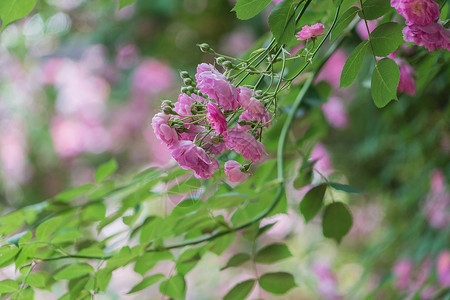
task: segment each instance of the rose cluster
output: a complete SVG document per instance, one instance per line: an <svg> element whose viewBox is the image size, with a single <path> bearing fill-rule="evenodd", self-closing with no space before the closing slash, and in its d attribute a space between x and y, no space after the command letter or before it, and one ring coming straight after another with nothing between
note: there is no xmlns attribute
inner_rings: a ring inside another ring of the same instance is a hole
<svg viewBox="0 0 450 300"><path fill-rule="evenodd" d="M321 36L324 32L324 25L320 23L317 23L310 26L306 25L302 27L302 30L298 32L296 36L298 40L305 40L314 39L318 36Z"/></svg>
<svg viewBox="0 0 450 300"><path fill-rule="evenodd" d="M248 168L253 162L262 160L263 154L267 154L265 147L259 140L261 136L262 129L271 125L271 115L264 105L250 88L244 86L236 87L221 73L211 64L202 63L197 68L197 72L194 80L185 71L181 74L189 88L183 88L177 102L173 104L169 101L164 101L162 105L162 111L153 117L152 124L155 133L159 140L168 146L174 158L183 169L192 169L196 178L210 178L220 166L218 161L213 157L222 153L226 150L233 150L252 162L244 166L233 160L227 161L224 166L225 173L231 182L240 182L249 177Z"/></svg>
<svg viewBox="0 0 450 300"><path fill-rule="evenodd" d="M433 0L391 0L391 6L395 8L399 14L403 16L406 20L404 24L408 25L403 29L403 34L405 41L413 42L417 45L426 47L429 51L433 51L435 48L440 49L442 48L450 50L450 30L443 27L442 22L437 21L440 15L438 3Z"/></svg>

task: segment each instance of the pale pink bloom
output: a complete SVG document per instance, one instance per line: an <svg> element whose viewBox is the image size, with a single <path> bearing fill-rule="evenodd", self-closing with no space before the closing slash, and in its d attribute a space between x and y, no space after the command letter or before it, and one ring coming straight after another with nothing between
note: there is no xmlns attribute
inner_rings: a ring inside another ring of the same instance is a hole
<svg viewBox="0 0 450 300"><path fill-rule="evenodd" d="M435 287L431 286L428 286L424 287L420 295L421 299L422 300L429 300L434 299L435 293L436 295L437 289Z"/></svg>
<svg viewBox="0 0 450 300"><path fill-rule="evenodd" d="M347 127L348 123L348 118L347 113L345 109L341 100L337 97L330 97L328 101L322 105L322 110L326 119L330 125L334 127L339 129L343 129Z"/></svg>
<svg viewBox="0 0 450 300"><path fill-rule="evenodd" d="M355 28L356 32L361 39L364 40L368 40L369 38L369 34L367 30L367 28L368 26L370 34L378 25L378 20L368 20L367 23L367 27L363 19L362 21L359 21Z"/></svg>
<svg viewBox="0 0 450 300"><path fill-rule="evenodd" d="M314 169L321 173L322 175L327 176L333 172L332 167L331 159L328 152L322 143L317 143L314 147L311 153L309 161L316 161L315 166L314 164Z"/></svg>
<svg viewBox="0 0 450 300"><path fill-rule="evenodd" d="M181 168L194 170L194 174L196 178L209 178L213 175L215 170L219 168L219 164L217 160L211 157L201 148L197 146L192 142L183 140L178 143L172 150L172 154L173 158L177 161Z"/></svg>
<svg viewBox="0 0 450 300"><path fill-rule="evenodd" d="M239 93L238 100L239 104L244 110L248 111L249 115L248 117L251 119L261 119L266 115L266 111L265 107L263 103L252 96L252 90L244 86L241 86L237 89Z"/></svg>
<svg viewBox="0 0 450 300"><path fill-rule="evenodd" d="M160 142L154 132L150 127L146 127L143 133L145 138L145 139L149 157L151 162L158 167L162 167L167 166L169 162L173 161L171 153L167 146Z"/></svg>
<svg viewBox="0 0 450 300"><path fill-rule="evenodd" d="M275 223L265 234L272 238L279 239L283 239L292 232L295 226L295 221L297 214L293 211L288 209L288 214L277 214L273 216L263 219L260 224L260 228L266 225L270 224Z"/></svg>
<svg viewBox="0 0 450 300"><path fill-rule="evenodd" d="M269 112L265 112L265 114L261 115L257 115L253 114L248 110L246 111L245 111L240 115L239 120L242 120L251 121L256 123L261 122L261 124L266 123L265 127L267 128L273 122L267 123L272 119ZM242 126L238 124L237 127L245 131L251 130L251 126L249 125Z"/></svg>
<svg viewBox="0 0 450 300"><path fill-rule="evenodd" d="M416 91L416 82L413 76L415 72L413 68L409 64L402 60L399 63L400 77L399 84L397 88L397 91L402 92L404 92L412 96L415 95Z"/></svg>
<svg viewBox="0 0 450 300"><path fill-rule="evenodd" d="M71 118L67 118L60 116L55 116L52 121L51 132L54 148L59 155L63 157L72 157L84 152L100 153L109 149L111 143L109 134L101 124L87 122L77 119Z"/></svg>
<svg viewBox="0 0 450 300"><path fill-rule="evenodd" d="M190 96L186 94L183 93L179 95L178 100L175 104L174 106L174 110L181 115L185 115L187 116L192 115L192 106L195 102L196 101L201 103L205 102L205 99L195 94L191 94Z"/></svg>
<svg viewBox="0 0 450 300"><path fill-rule="evenodd" d="M16 122L11 123L0 131L0 151L1 165L5 176L4 181L12 181L18 183L24 183L31 175L28 169L27 147L26 136L24 135L24 131L21 125Z"/></svg>
<svg viewBox="0 0 450 300"><path fill-rule="evenodd" d="M170 147L177 143L179 139L178 134L175 128L170 127L168 123L170 116L164 113L158 113L153 117L152 122L152 126L154 130L155 134L158 138L159 140L163 142Z"/></svg>
<svg viewBox="0 0 450 300"><path fill-rule="evenodd" d="M324 64L315 81L316 84L321 81L325 81L329 83L333 88L338 89L340 85L340 79L343 68L348 57L347 53L342 50L341 51L339 47L330 57L325 64Z"/></svg>
<svg viewBox="0 0 450 300"><path fill-rule="evenodd" d="M249 177L250 173L242 171L243 166L239 163L233 160L230 160L225 163L224 167L225 173L230 182L241 182L245 180Z"/></svg>
<svg viewBox="0 0 450 300"><path fill-rule="evenodd" d="M450 250L446 249L446 250L441 251L437 259L437 263L436 264L438 280L441 286L446 287L450 287Z"/></svg>
<svg viewBox="0 0 450 300"><path fill-rule="evenodd" d="M169 89L172 87L175 81L174 75L172 69L164 62L153 59L146 59L136 68L132 76L132 82L133 92L138 95L141 94L145 96L149 96L157 94Z"/></svg>
<svg viewBox="0 0 450 300"><path fill-rule="evenodd" d="M243 107L244 109L248 109L248 108L250 104L250 100L252 97L253 93L251 89L247 87L243 86L239 86L237 89L238 93L238 101L239 105Z"/></svg>
<svg viewBox="0 0 450 300"><path fill-rule="evenodd" d="M422 25L420 26L428 25L438 19L440 14L439 9L439 5L436 1L432 0L391 0L391 6L395 8L399 14L403 16L406 20L406 25Z"/></svg>
<svg viewBox="0 0 450 300"><path fill-rule="evenodd" d="M216 104L212 102L208 102L207 105L207 119L210 123L211 124L211 128L213 129L219 134L226 132L227 128L228 128L226 119L222 111L218 108Z"/></svg>
<svg viewBox="0 0 450 300"><path fill-rule="evenodd" d="M396 278L396 282L395 283L398 288L402 290L406 290L408 287L411 280L413 268L413 265L411 259L404 259L396 262L392 270L392 272Z"/></svg>
<svg viewBox="0 0 450 300"><path fill-rule="evenodd" d="M224 37L221 42L221 49L223 49L223 53L236 57L238 57L250 49L254 42L255 37L252 31L246 27L242 27L232 32Z"/></svg>
<svg viewBox="0 0 450 300"><path fill-rule="evenodd" d="M272 2L275 2L273 3L278 4L282 2L284 0L272 0Z"/></svg>
<svg viewBox="0 0 450 300"><path fill-rule="evenodd" d="M316 23L316 24L310 26L306 25L302 27L302 30L298 32L296 36L298 40L307 40L322 35L324 32L324 25L320 23Z"/></svg>
<svg viewBox="0 0 450 300"><path fill-rule="evenodd" d="M235 151L242 154L243 158L251 160L253 162L262 160L262 154L265 153L267 154L266 150L264 146L261 142L257 141L254 136L238 128L232 128L227 134L224 138L225 144L227 149Z"/></svg>
<svg viewBox="0 0 450 300"><path fill-rule="evenodd" d="M210 153L214 155L218 155L225 151L225 145L223 142L213 141L218 137L210 134L203 139L204 135L207 133L207 129L202 126L198 125L187 125L186 128L193 132L183 132L181 135L181 139L184 140L194 141L195 137L198 140L204 139L202 140L202 148L206 150Z"/></svg>
<svg viewBox="0 0 450 300"><path fill-rule="evenodd" d="M337 286L337 282L336 277L328 264L323 262L317 262L313 264L312 269L317 278L317 290L319 294L323 297L328 300L335 300L342 299L342 297L339 293Z"/></svg>
<svg viewBox="0 0 450 300"><path fill-rule="evenodd" d="M432 172L431 178L431 189L425 201L424 211L427 218L431 226L435 228L440 229L447 227L450 223L450 194L445 186L445 178L441 170L437 169Z"/></svg>
<svg viewBox="0 0 450 300"><path fill-rule="evenodd" d="M64 63L64 60L60 58L52 58L48 60L44 63L44 64L41 71L43 76L40 77L44 84L54 84L56 81L58 74L62 67Z"/></svg>
<svg viewBox="0 0 450 300"><path fill-rule="evenodd" d="M225 76L216 70L212 65L203 63L198 66L196 75L197 85L201 92L205 94L210 98L215 99L218 105L225 110L235 110L238 106L238 92L236 88L227 80Z"/></svg>
<svg viewBox="0 0 450 300"><path fill-rule="evenodd" d="M132 44L128 44L123 46L122 46L118 49L116 58L115 59L115 63L118 68L123 69L128 69L135 65L137 63L138 57L138 49L136 45Z"/></svg>
<svg viewBox="0 0 450 300"><path fill-rule="evenodd" d="M412 24L414 25L407 26L402 30L403 34L404 40L408 42L412 42L419 46L423 46L430 51L434 51L435 48L439 49L444 48L442 49L450 50L450 29L444 28L441 21L436 23L433 23L423 26Z"/></svg>

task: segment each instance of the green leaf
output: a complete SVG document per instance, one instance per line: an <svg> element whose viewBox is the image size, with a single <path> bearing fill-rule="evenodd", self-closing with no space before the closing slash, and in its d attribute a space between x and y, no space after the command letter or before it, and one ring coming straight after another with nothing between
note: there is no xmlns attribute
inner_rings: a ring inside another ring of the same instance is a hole
<svg viewBox="0 0 450 300"><path fill-rule="evenodd" d="M330 182L329 185L333 188L337 190L342 191L348 193L353 193L358 194L364 192L360 190L351 186L338 183L332 182Z"/></svg>
<svg viewBox="0 0 450 300"><path fill-rule="evenodd" d="M137 292L142 290L152 285L165 278L166 277L162 274L155 274L144 278L141 282L134 286L127 294L129 294Z"/></svg>
<svg viewBox="0 0 450 300"><path fill-rule="evenodd" d="M12 260L16 255L19 251L19 248L14 246L12 247L8 246L4 246L0 248L0 267L6 266L8 264L12 263Z"/></svg>
<svg viewBox="0 0 450 300"><path fill-rule="evenodd" d="M112 272L109 269L105 268L100 270L96 273L96 287L101 291L105 291L110 281L112 276Z"/></svg>
<svg viewBox="0 0 450 300"><path fill-rule="evenodd" d="M71 230L55 235L56 236L52 239L52 243L57 244L71 242L73 242L79 238L83 237L83 234L77 230Z"/></svg>
<svg viewBox="0 0 450 300"><path fill-rule="evenodd" d="M135 266L134 271L142 275L143 275L149 270L155 266L159 261L166 260L174 260L174 258L171 252L167 251L164 251L160 252L150 252L146 253L137 259Z"/></svg>
<svg viewBox="0 0 450 300"><path fill-rule="evenodd" d="M183 276L181 275L174 275L176 276L171 277L166 281L162 282L159 288L160 292L163 294L175 299L184 299L186 291L186 284Z"/></svg>
<svg viewBox="0 0 450 300"><path fill-rule="evenodd" d="M341 33L351 22L352 21L359 10L357 7L353 6L348 9L348 10L344 12L337 22L331 34L331 42L333 42Z"/></svg>
<svg viewBox="0 0 450 300"><path fill-rule="evenodd" d="M33 287L38 288L45 288L46 286L46 284L50 277L49 274L48 274L44 272L36 272L29 274L25 282Z"/></svg>
<svg viewBox="0 0 450 300"><path fill-rule="evenodd" d="M364 16L363 16L362 12L357 13L361 16L359 17L363 19L365 15L365 20L373 20L378 18L382 16L391 8L390 4L390 0L368 0L363 3Z"/></svg>
<svg viewBox="0 0 450 300"><path fill-rule="evenodd" d="M2 30L9 24L12 22L22 18L29 14L33 9L37 1L38 0L2 0L0 3L0 12L1 26Z"/></svg>
<svg viewBox="0 0 450 300"><path fill-rule="evenodd" d="M270 245L269 245L258 251L255 257L254 261L258 263L266 264L270 264L292 256L292 255L288 248L285 244L281 244L275 243Z"/></svg>
<svg viewBox="0 0 450 300"><path fill-rule="evenodd" d="M13 292L19 289L19 285L16 281L9 279L1 281L0 282L0 293L8 293Z"/></svg>
<svg viewBox="0 0 450 300"><path fill-rule="evenodd" d="M203 206L204 202L197 199L189 198L184 200L177 204L177 205L172 211L171 216L183 216L193 212L197 210Z"/></svg>
<svg viewBox="0 0 450 300"><path fill-rule="evenodd" d="M226 300L242 300L246 298L253 288L255 283L255 279L251 279L243 282L241 282L236 285L225 295L223 299Z"/></svg>
<svg viewBox="0 0 450 300"><path fill-rule="evenodd" d="M111 160L99 166L95 173L95 179L97 182L101 182L110 176L116 171L118 167L117 162L113 159L111 159Z"/></svg>
<svg viewBox="0 0 450 300"><path fill-rule="evenodd" d="M325 209L323 217L322 224L323 235L328 238L334 238L339 244L342 239L350 230L352 226L352 216L348 207L344 203L340 202L335 202L328 205Z"/></svg>
<svg viewBox="0 0 450 300"><path fill-rule="evenodd" d="M286 44L294 37L295 33L295 10L296 4L292 1L281 1L273 10L269 17L269 26L271 31L277 42L281 45Z"/></svg>
<svg viewBox="0 0 450 300"><path fill-rule="evenodd" d="M125 7L135 3L137 1L135 0L119 0L119 10Z"/></svg>
<svg viewBox="0 0 450 300"><path fill-rule="evenodd" d="M216 239L212 241L207 245L209 245L208 250L216 254L217 255L219 255L228 248L233 241L235 236L232 232Z"/></svg>
<svg viewBox="0 0 450 300"><path fill-rule="evenodd" d="M227 268L232 267L240 266L251 258L249 254L245 253L239 253L230 258L225 266L220 269L223 270Z"/></svg>
<svg viewBox="0 0 450 300"><path fill-rule="evenodd" d="M65 280L77 278L85 275L90 273L94 271L94 268L90 265L86 263L77 263L79 264L75 264L69 265L58 272L53 276L55 280Z"/></svg>
<svg viewBox="0 0 450 300"><path fill-rule="evenodd" d="M292 288L296 286L294 278L290 273L282 272L278 272L276 273L267 273L261 276L258 280L260 286L266 291L275 294L284 294Z"/></svg>
<svg viewBox="0 0 450 300"><path fill-rule="evenodd" d="M169 192L167 193L172 194L189 193L200 188L202 184L200 180L199 180L194 177L192 177L180 183L178 183L167 191Z"/></svg>
<svg viewBox="0 0 450 300"><path fill-rule="evenodd" d="M105 255L103 251L99 248L96 246L90 246L92 247L85 248L81 250L81 251L76 254L80 255L96 257L102 257Z"/></svg>
<svg viewBox="0 0 450 300"><path fill-rule="evenodd" d="M82 211L81 215L81 219L84 221L97 221L101 220L105 218L106 210L106 205L102 202L99 202L88 205Z"/></svg>
<svg viewBox="0 0 450 300"><path fill-rule="evenodd" d="M87 193L95 187L93 184L87 184L78 187L66 190L55 196L56 201L66 202L68 201L87 194Z"/></svg>
<svg viewBox="0 0 450 300"><path fill-rule="evenodd" d="M255 16L265 8L271 1L272 0L238 0L235 6L235 7L231 10L236 12L238 18L242 20L246 20L251 18Z"/></svg>
<svg viewBox="0 0 450 300"><path fill-rule="evenodd" d="M299 209L301 213L305 219L305 222L308 222L314 218L320 210L322 208L324 195L326 190L327 186L326 184L322 184L313 188L309 191L307 193L301 201L299 205Z"/></svg>
<svg viewBox="0 0 450 300"><path fill-rule="evenodd" d="M197 248L189 249L183 252L180 256L177 261L176 268L179 274L184 275L185 275L195 267L200 260L202 256L204 248L200 247L201 248Z"/></svg>
<svg viewBox="0 0 450 300"><path fill-rule="evenodd" d="M398 65L392 60L386 58L378 61L376 65L372 75L371 86L371 93L375 104L379 109L385 106L392 100L397 100L397 87L399 83L400 77L400 73Z"/></svg>
<svg viewBox="0 0 450 300"><path fill-rule="evenodd" d="M360 69L363 62L364 57L369 47L369 41L363 41L355 48L349 56L344 66L341 74L340 83L341 88L349 86L354 80L359 72Z"/></svg>
<svg viewBox="0 0 450 300"><path fill-rule="evenodd" d="M373 47L374 55L381 57L384 57L395 51L400 45L404 43L402 31L402 27L399 23L389 22L380 25L376 28L373 31L370 35L371 42Z"/></svg>
<svg viewBox="0 0 450 300"><path fill-rule="evenodd" d="M53 218L46 221L39 225L36 229L35 234L36 238L40 240L44 240L52 233L56 230L57 230L62 221L62 217L58 215L58 217Z"/></svg>

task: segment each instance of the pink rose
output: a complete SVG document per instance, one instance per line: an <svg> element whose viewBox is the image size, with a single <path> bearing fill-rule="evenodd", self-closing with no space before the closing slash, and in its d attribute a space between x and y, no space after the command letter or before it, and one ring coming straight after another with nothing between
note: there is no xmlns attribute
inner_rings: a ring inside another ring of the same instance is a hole
<svg viewBox="0 0 450 300"><path fill-rule="evenodd" d="M210 153L214 155L218 155L225 151L225 145L223 142L213 141L218 138L210 134L204 138L202 147ZM207 130L203 126L197 125L187 125L186 128L192 132L183 132L181 135L181 140L185 140L194 141L196 136L198 141L203 138L204 135Z"/></svg>
<svg viewBox="0 0 450 300"><path fill-rule="evenodd" d="M405 41L412 42L419 46L423 46L431 52L436 48L439 49L443 48L450 51L450 30L443 27L441 22L436 23L432 23L426 26L414 25L408 26L403 29L403 36Z"/></svg>
<svg viewBox="0 0 450 300"><path fill-rule="evenodd" d="M212 128L218 133L221 134L225 132L226 132L228 125L227 127L227 122L225 117L222 111L218 108L216 104L212 102L208 102L207 105L207 119L210 123Z"/></svg>
<svg viewBox="0 0 450 300"><path fill-rule="evenodd" d="M241 164L233 160L230 160L225 163L224 169L225 167L225 173L228 178L231 182L241 182L245 180L249 177L250 174L241 170L242 166Z"/></svg>
<svg viewBox="0 0 450 300"><path fill-rule="evenodd" d="M186 94L183 93L179 95L178 100L174 105L174 109L178 114L183 115L189 116L192 115L192 106L195 102L196 101L201 103L206 102L204 98L194 94L191 94L191 97Z"/></svg>
<svg viewBox="0 0 450 300"><path fill-rule="evenodd" d="M270 113L266 112L262 115L253 114L249 111L245 111L240 115L239 120L253 121L251 122L259 123L257 122L265 123L269 122L271 119ZM238 124L237 127L245 131L251 130L251 126L249 125L242 126ZM264 127L268 128L271 123L267 123Z"/></svg>
<svg viewBox="0 0 450 300"><path fill-rule="evenodd" d="M219 169L219 164L217 160L211 157L201 148L197 146L191 141L180 141L177 145L173 147L172 152L172 157L177 161L181 168L194 170L194 176L197 178L210 178L214 173L216 169Z"/></svg>
<svg viewBox="0 0 450 300"><path fill-rule="evenodd" d="M241 86L237 88L238 94L238 101L239 105L243 107L245 109L247 109L250 103L250 99L252 98L252 91L251 89L244 86Z"/></svg>
<svg viewBox="0 0 450 300"><path fill-rule="evenodd" d="M197 74L195 76L198 84L197 85L201 92L207 95L208 97L216 100L219 106L225 110L235 110L238 106L238 92L236 88L227 80L225 76L216 70L212 65L203 63L198 66L197 70Z"/></svg>
<svg viewBox="0 0 450 300"><path fill-rule="evenodd" d="M179 139L177 131L173 128L168 125L168 121L170 117L169 115L162 113L158 113L153 117L152 122L152 126L157 137L160 140L166 144L170 147L176 143L177 143Z"/></svg>
<svg viewBox="0 0 450 300"><path fill-rule="evenodd" d="M307 40L322 35L324 32L324 25L320 23L316 23L316 24L310 26L306 25L302 27L302 30L298 32L296 36L298 40Z"/></svg>
<svg viewBox="0 0 450 300"><path fill-rule="evenodd" d="M227 149L231 150L232 149L239 153L241 153L244 158L252 161L253 162L262 160L262 154L265 153L267 154L266 150L263 144L256 140L254 136L238 128L232 128L227 134L224 138L225 144Z"/></svg>
<svg viewBox="0 0 450 300"><path fill-rule="evenodd" d="M330 97L328 101L322 105L322 110L326 119L330 125L334 127L339 129L343 129L347 127L348 122L348 118L347 113L341 99L334 97Z"/></svg>
<svg viewBox="0 0 450 300"><path fill-rule="evenodd" d="M133 74L132 79L133 90L137 95L141 94L145 96L154 95L159 93L170 88L173 84L175 80L172 69L165 63L157 60L151 59L147 59L142 62L135 70Z"/></svg>
<svg viewBox="0 0 450 300"><path fill-rule="evenodd" d="M443 250L439 255L438 257L436 266L437 270L438 280L440 284L444 287L450 287L450 251L448 250Z"/></svg>
<svg viewBox="0 0 450 300"><path fill-rule="evenodd" d="M399 14L403 16L406 20L406 25L422 25L420 26L428 25L432 23L437 19L438 19L440 14L439 9L439 4L433 0L391 0L391 6L395 8Z"/></svg>

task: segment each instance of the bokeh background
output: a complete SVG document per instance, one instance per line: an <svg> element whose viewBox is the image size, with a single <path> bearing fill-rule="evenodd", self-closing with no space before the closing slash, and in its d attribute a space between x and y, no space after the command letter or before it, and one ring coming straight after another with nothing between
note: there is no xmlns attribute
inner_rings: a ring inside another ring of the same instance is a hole
<svg viewBox="0 0 450 300"><path fill-rule="evenodd" d="M42 0L27 18L8 26L0 35L0 206L3 213L48 199L68 187L92 182L97 166L113 157L119 162L119 173L130 174L152 165L173 166L170 154L153 134L149 121L164 99L176 100L181 86L179 71L195 72L196 64L214 61L212 57L201 52L195 44L206 42L219 52L232 56L244 55L262 35L268 32L267 18L275 3L271 4L262 14L246 22L239 21L231 11L234 4L232 0L162 0L140 1L119 11L116 1ZM325 66L316 83L324 80L331 91L326 99L311 102L313 108L306 118L319 140L312 150L311 159L318 160L316 167L323 174L340 178L365 192L356 195L336 194L350 204L354 219L353 229L340 245L321 236L320 221L306 225L295 209L306 189L292 186L288 194L289 214L271 217L279 222L268 232L267 242L285 239L296 258L275 267L296 274L298 287L279 299L439 299L450 299L450 196L449 192L450 164L450 72L448 54L429 56L417 54L415 48L404 48L405 55L414 68L417 90L414 96L402 94L399 101L377 110L370 97L368 75L371 62L366 61L357 83L344 90L339 90L339 78L343 65L355 43L367 38L362 23L351 32L353 37L342 45ZM218 271L233 251L220 257L208 255L188 276L188 299L219 299L231 287L253 272L250 267L222 274ZM160 299L159 295L146 292L137 296L123 295L140 280L137 274L125 268L114 274L110 290L104 299ZM272 299L277 297L255 290L250 299ZM55 292L43 292L36 299L56 299ZM1 269L0 277L9 278L15 270ZM299 122L298 133L304 132Z"/></svg>

